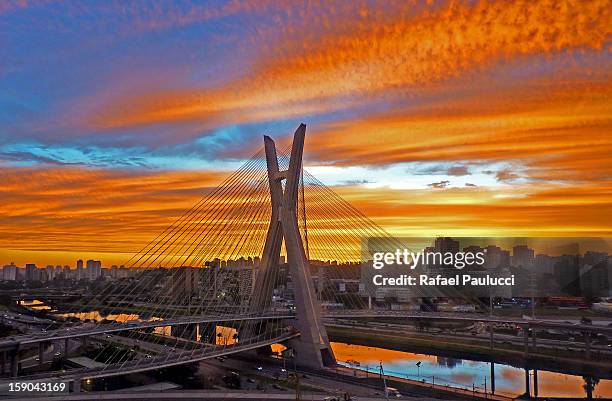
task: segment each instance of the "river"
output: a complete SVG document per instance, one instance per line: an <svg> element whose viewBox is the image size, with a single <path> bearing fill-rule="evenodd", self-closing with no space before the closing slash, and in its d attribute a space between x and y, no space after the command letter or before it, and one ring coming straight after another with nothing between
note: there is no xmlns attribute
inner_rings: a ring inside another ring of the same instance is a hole
<svg viewBox="0 0 612 401"><path fill-rule="evenodd" d="M424 380L430 384L433 379L436 384L447 385L472 390L473 385L480 391L484 391L485 381L489 392L491 388L490 363L463 359L458 359L399 351L382 348L342 343L332 342L331 346L339 363L345 366L378 374L382 363L385 374L392 376L416 380ZM583 377L539 370L538 375L538 397L586 397ZM496 394L505 395L515 397L525 392L525 370L501 364L494 364ZM593 393L594 397L606 398L612 396L612 380L600 380ZM532 395L533 393L533 377L531 377ZM421 366L416 366L419 361Z"/></svg>

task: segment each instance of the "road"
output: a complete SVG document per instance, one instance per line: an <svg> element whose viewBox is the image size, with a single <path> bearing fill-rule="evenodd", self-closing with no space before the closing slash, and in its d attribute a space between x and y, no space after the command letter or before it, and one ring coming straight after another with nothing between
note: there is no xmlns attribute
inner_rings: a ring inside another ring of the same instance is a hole
<svg viewBox="0 0 612 401"><path fill-rule="evenodd" d="M471 334L470 330L466 329L462 331L456 330L452 333L431 331L433 332L420 331L410 324L399 324L387 323L365 322L357 324L341 319L335 319L326 321L326 325L347 328L366 328L374 332L385 332L394 331L404 333L431 335L435 335L440 338L455 339L463 339L489 344L491 335L487 332L480 332L476 334ZM553 349L562 349L585 350L585 342L581 340L577 341L554 339L549 338L539 335L536 341L538 347ZM524 337L521 335L513 335L496 332L494 328L494 341L496 344L509 345L520 347L524 347ZM612 356L612 343L608 339L606 344L596 343L591 343L591 352L595 351ZM530 337L529 345L532 346L532 338Z"/></svg>

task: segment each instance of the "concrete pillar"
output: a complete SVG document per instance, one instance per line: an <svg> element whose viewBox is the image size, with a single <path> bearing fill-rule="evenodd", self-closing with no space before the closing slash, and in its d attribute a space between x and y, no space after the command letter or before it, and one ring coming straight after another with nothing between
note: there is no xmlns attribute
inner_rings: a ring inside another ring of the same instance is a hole
<svg viewBox="0 0 612 401"><path fill-rule="evenodd" d="M82 346L85 347L87 346L87 342L88 340L87 336L82 336L84 337L81 337Z"/></svg>
<svg viewBox="0 0 612 401"><path fill-rule="evenodd" d="M39 359L38 364L41 365L44 361L45 342L40 342L38 345L38 357Z"/></svg>
<svg viewBox="0 0 612 401"><path fill-rule="evenodd" d="M586 359L590 359L591 355L591 334L590 332L586 332L584 333L585 345L585 353Z"/></svg>
<svg viewBox="0 0 612 401"><path fill-rule="evenodd" d="M491 393L494 394L495 392L495 372L494 368L495 364L496 363L492 362L490 364L490 371L491 369L490 375L491 389Z"/></svg>
<svg viewBox="0 0 612 401"><path fill-rule="evenodd" d="M17 377L19 368L18 363L18 350L13 350L15 351L11 351L9 356L10 358L10 376L13 377Z"/></svg>
<svg viewBox="0 0 612 401"><path fill-rule="evenodd" d="M174 325L172 326L171 327L170 332L171 336L176 337L180 337L180 336L182 332L183 328L182 326Z"/></svg>
<svg viewBox="0 0 612 401"><path fill-rule="evenodd" d="M4 375L5 373L6 355L6 351L2 351L0 354L0 375Z"/></svg>
<svg viewBox="0 0 612 401"><path fill-rule="evenodd" d="M525 393L528 398L531 398L530 384L529 369L525 368Z"/></svg>
<svg viewBox="0 0 612 401"><path fill-rule="evenodd" d="M538 396L538 375L537 377L538 371L539 370L535 369L533 371L533 390L534 398L537 398Z"/></svg>
<svg viewBox="0 0 612 401"><path fill-rule="evenodd" d="M66 338L64 341L64 349L65 357L68 357L69 349L69 338Z"/></svg>
<svg viewBox="0 0 612 401"><path fill-rule="evenodd" d="M537 333L535 327L532 331L531 336L532 334L532 345L533 347L532 352L537 353L537 349L536 334Z"/></svg>
<svg viewBox="0 0 612 401"><path fill-rule="evenodd" d="M494 328L493 323L489 323L490 339L490 349L493 350L494 348Z"/></svg>
<svg viewBox="0 0 612 401"><path fill-rule="evenodd" d="M586 382L585 384L586 398L589 400L593 399L593 379L591 376L588 376L585 378Z"/></svg>
<svg viewBox="0 0 612 401"><path fill-rule="evenodd" d="M524 336L524 352L525 356L527 356L529 352L529 325L525 325L523 326Z"/></svg>

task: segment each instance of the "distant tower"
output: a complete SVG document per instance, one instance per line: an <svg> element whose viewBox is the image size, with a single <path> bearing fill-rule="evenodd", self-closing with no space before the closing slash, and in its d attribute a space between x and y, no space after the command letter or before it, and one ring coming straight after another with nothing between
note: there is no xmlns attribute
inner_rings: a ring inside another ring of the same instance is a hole
<svg viewBox="0 0 612 401"><path fill-rule="evenodd" d="M78 261L77 259L76 272L76 276L75 276L77 281L86 278L84 277L83 266L83 260L79 259Z"/></svg>

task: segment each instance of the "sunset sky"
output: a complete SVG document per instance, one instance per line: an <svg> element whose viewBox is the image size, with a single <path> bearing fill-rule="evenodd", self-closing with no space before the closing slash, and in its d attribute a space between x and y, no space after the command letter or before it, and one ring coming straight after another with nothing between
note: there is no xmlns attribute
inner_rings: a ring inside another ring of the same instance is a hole
<svg viewBox="0 0 612 401"><path fill-rule="evenodd" d="M105 265L120 264L261 147L263 133L286 140L301 121L307 124L305 168L391 233L405 235L522 236L611 236L612 227L612 1L341 1L337 2L251 1L210 2L166 1L0 1L0 263L75 264L76 259L100 258Z"/></svg>

